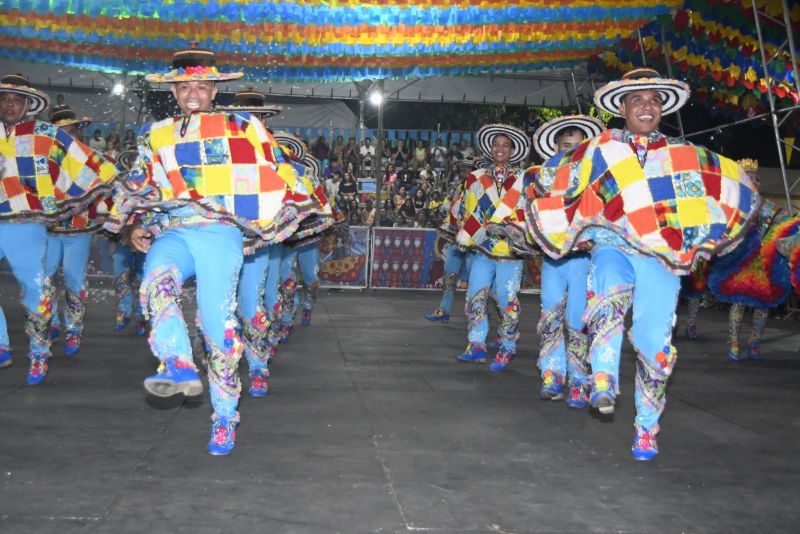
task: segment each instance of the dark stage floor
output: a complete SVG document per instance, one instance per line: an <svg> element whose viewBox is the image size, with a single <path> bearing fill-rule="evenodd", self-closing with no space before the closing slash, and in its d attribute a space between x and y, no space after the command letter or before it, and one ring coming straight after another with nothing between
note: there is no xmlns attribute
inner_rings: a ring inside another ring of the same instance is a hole
<svg viewBox="0 0 800 534"><path fill-rule="evenodd" d="M670 386L660 441L661 455L651 464L631 460L633 368L631 348L626 349L618 412L611 423L537 398L540 384L535 367L537 298L524 296L521 353L507 372L492 375L485 365L458 364L453 357L466 345L462 295L456 301L457 316L448 324L430 324L422 318L440 296L431 292L321 292L312 327L298 327L272 368L271 393L264 399L243 398L236 450L228 457L210 457L206 452L210 420L210 401L157 403L148 400L140 382L156 367L143 338L112 332L113 308L107 290L92 297L83 347L76 359L63 357L63 343L56 343L49 377L40 387L23 386L27 367L21 309L13 286L6 281L0 286L15 353L15 366L0 371L0 533L340 533L709 532L796 532L798 519L800 418L800 323L794 320L771 320L763 346L766 362L729 363L725 357L726 315L720 310L703 310L697 342L678 336L679 360Z"/></svg>

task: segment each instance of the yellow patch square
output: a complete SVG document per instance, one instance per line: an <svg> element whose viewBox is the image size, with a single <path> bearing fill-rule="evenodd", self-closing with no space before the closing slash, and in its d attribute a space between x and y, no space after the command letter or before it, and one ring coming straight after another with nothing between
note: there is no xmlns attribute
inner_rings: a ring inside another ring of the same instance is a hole
<svg viewBox="0 0 800 534"><path fill-rule="evenodd" d="M623 189L634 183L645 179L644 171L638 161L637 157L629 157L618 162L610 169L620 189Z"/></svg>
<svg viewBox="0 0 800 534"><path fill-rule="evenodd" d="M41 197L48 196L54 196L55 190L52 179L49 174L47 175L36 175L36 183L38 195Z"/></svg>
<svg viewBox="0 0 800 534"><path fill-rule="evenodd" d="M224 195L232 193L231 167L228 165L207 165L202 168L203 181L202 184L202 190L198 188L198 192L203 195Z"/></svg>
<svg viewBox="0 0 800 534"><path fill-rule="evenodd" d="M61 170L65 173L73 180L80 176L84 166L84 162L77 160L71 153L67 153L61 163Z"/></svg>
<svg viewBox="0 0 800 534"><path fill-rule="evenodd" d="M740 167L738 163L728 158L724 157L720 157L720 170L722 175L734 180L738 180L741 174L744 174L744 170Z"/></svg>
<svg viewBox="0 0 800 534"><path fill-rule="evenodd" d="M678 216L681 226L685 227L690 226L697 226L710 224L710 217L706 197L696 198L687 197L678 199L677 208Z"/></svg>
<svg viewBox="0 0 800 534"><path fill-rule="evenodd" d="M161 148L174 143L173 126L171 123L150 131L150 142L155 151Z"/></svg>

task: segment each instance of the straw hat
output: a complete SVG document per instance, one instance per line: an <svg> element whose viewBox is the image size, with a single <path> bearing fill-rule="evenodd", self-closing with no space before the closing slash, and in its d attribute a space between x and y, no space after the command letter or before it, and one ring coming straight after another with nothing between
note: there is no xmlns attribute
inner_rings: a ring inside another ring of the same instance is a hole
<svg viewBox="0 0 800 534"><path fill-rule="evenodd" d="M79 129L82 129L89 125L92 121L89 117L83 117L79 120L74 112L68 105L62 105L52 109L50 115L50 122L59 127L74 125Z"/></svg>
<svg viewBox="0 0 800 534"><path fill-rule="evenodd" d="M172 59L172 70L166 73L158 74L148 74L145 78L147 82L162 83L174 83L186 81L222 81L238 79L243 76L243 72L220 73L216 66L216 58L214 52L196 47L196 43L192 43L191 48L175 52Z"/></svg>
<svg viewBox="0 0 800 534"><path fill-rule="evenodd" d="M509 160L510 163L517 163L525 159L528 155L530 148L530 141L527 135L521 130L512 126L501 124L490 124L484 126L478 130L477 135L478 144L481 150L487 157L491 158L491 148L494 138L502 134L510 139L515 147Z"/></svg>
<svg viewBox="0 0 800 534"><path fill-rule="evenodd" d="M581 131L587 140L598 135L606 129L602 122L596 118L584 115L570 115L553 119L540 126L533 135L533 146L536 152L545 160L550 158L558 152L558 139L561 132L568 128L575 128Z"/></svg>
<svg viewBox="0 0 800 534"><path fill-rule="evenodd" d="M281 106L266 104L266 99L265 95L254 90L252 86L247 88L235 94L233 104L225 106L216 106L216 110L231 112L247 112L260 115L264 117L271 117L280 114L283 109Z"/></svg>
<svg viewBox="0 0 800 534"><path fill-rule="evenodd" d="M45 93L34 88L30 79L21 74L9 74L0 79L0 93L6 92L20 95L28 99L31 103L27 115L33 116L43 111L49 106L50 102L49 96Z"/></svg>
<svg viewBox="0 0 800 534"><path fill-rule="evenodd" d="M690 95L689 86L684 82L674 79L664 78L655 70L648 68L641 68L630 71L622 76L622 79L610 82L596 91L594 97L595 104L601 109L616 116L621 117L619 110L625 96L632 92L652 89L658 92L662 101L662 114L666 115L677 111L687 102Z"/></svg>

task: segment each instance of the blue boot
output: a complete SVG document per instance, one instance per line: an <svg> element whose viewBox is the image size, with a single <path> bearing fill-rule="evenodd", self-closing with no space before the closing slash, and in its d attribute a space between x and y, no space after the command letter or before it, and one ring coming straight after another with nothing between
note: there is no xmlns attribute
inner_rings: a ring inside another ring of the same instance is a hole
<svg viewBox="0 0 800 534"><path fill-rule="evenodd" d="M165 360L159 368L158 373L145 379L144 384L145 389L150 393L159 397L169 397L178 394L183 394L187 396L197 396L203 393L203 385L197 372L192 362L188 362L174 358Z"/></svg>
<svg viewBox="0 0 800 534"><path fill-rule="evenodd" d="M269 375L268 369L260 369L249 373L250 379L249 396L254 397L262 397L268 395L269 385L268 381Z"/></svg>
<svg viewBox="0 0 800 534"><path fill-rule="evenodd" d="M80 346L81 340L80 334L74 333L67 333L65 343L65 355L69 357L74 356L80 350Z"/></svg>
<svg viewBox="0 0 800 534"><path fill-rule="evenodd" d="M33 354L30 356L31 362L28 374L25 382L29 385L38 385L42 383L46 377L49 369L49 363L50 357L46 354Z"/></svg>
<svg viewBox="0 0 800 534"><path fill-rule="evenodd" d="M232 418L215 415L213 417L213 421L211 429L211 436L208 445L208 452L212 455L226 455L233 451L236 437L235 429L238 422Z"/></svg>
<svg viewBox="0 0 800 534"><path fill-rule="evenodd" d="M10 350L4 348L0 350L0 368L3 368L11 366L13 362Z"/></svg>
<svg viewBox="0 0 800 534"><path fill-rule="evenodd" d="M445 312L439 308L436 308L432 313L424 315L426 319L433 322L448 322L450 318L450 314Z"/></svg>
<svg viewBox="0 0 800 534"><path fill-rule="evenodd" d="M53 341L58 339L60 335L60 330L58 326L51 326L50 329L50 339Z"/></svg>
<svg viewBox="0 0 800 534"><path fill-rule="evenodd" d="M566 403L569 408L581 409L586 407L589 401L589 397L587 387L581 384L574 384L569 386L569 391Z"/></svg>
<svg viewBox="0 0 800 534"><path fill-rule="evenodd" d="M490 370L494 372L500 372L505 370L508 366L515 356L515 350L506 350L501 348L498 352L494 360L490 365Z"/></svg>
<svg viewBox="0 0 800 534"><path fill-rule="evenodd" d="M631 449L633 458L640 461L649 461L655 458L658 454L658 448L656 438L656 436L640 427L635 427L635 432L633 445Z"/></svg>
<svg viewBox="0 0 800 534"><path fill-rule="evenodd" d="M461 362L485 363L487 358L487 354L485 345L476 343L469 343L464 353L458 355L456 359Z"/></svg>

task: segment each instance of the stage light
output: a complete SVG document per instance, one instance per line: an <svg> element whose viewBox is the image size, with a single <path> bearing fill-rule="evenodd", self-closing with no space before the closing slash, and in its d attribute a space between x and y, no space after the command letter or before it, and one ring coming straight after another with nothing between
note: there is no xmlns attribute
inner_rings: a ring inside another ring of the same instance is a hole
<svg viewBox="0 0 800 534"><path fill-rule="evenodd" d="M372 91L374 92L370 93L368 97L370 102L372 105L377 107L381 105L383 101L383 95L378 91Z"/></svg>
<svg viewBox="0 0 800 534"><path fill-rule="evenodd" d="M112 94L116 96L121 96L125 91L125 85L120 82L115 82L111 90Z"/></svg>

